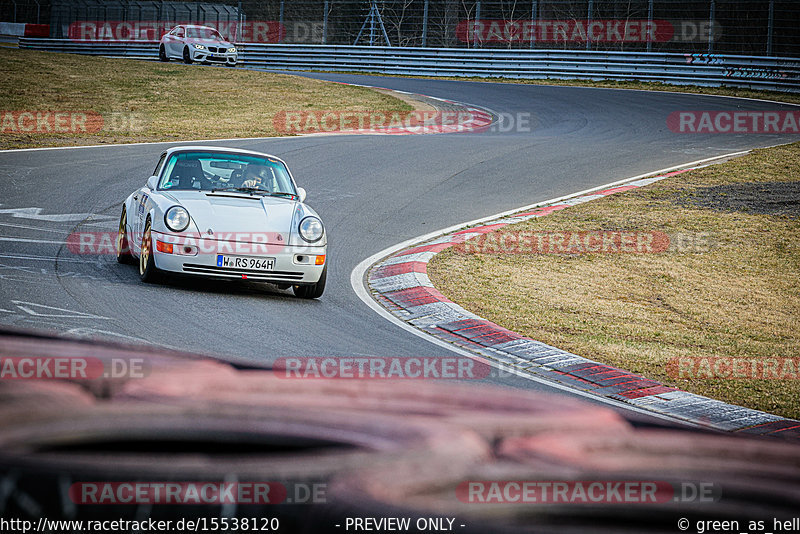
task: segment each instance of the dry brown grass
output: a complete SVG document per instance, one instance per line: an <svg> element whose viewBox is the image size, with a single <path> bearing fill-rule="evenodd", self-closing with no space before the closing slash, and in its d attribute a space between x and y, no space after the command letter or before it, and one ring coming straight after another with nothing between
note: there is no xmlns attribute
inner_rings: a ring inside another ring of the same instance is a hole
<svg viewBox="0 0 800 534"><path fill-rule="evenodd" d="M667 362L674 357L800 357L800 220L788 217L681 207L695 188L740 182L800 181L800 143L763 150L720 164L685 173L644 188L621 193L503 229L543 231L610 230L660 231L688 236L706 236L709 244L694 251L647 254L516 255L468 255L450 250L436 256L427 269L434 284L451 299L483 317L518 332L588 358L626 369L680 388L728 402L800 419L800 380L766 380L674 379L668 375Z"/></svg>
<svg viewBox="0 0 800 534"><path fill-rule="evenodd" d="M106 129L95 134L73 133L0 133L0 148L5 148L150 141L173 141L198 139L254 137L280 135L273 125L273 118L278 111L333 110L362 111L372 110L407 111L413 108L401 100L372 90L287 75L176 63L169 64L12 49L6 49L0 58L0 111L46 111L97 112L108 118L112 112L135 117L138 127L112 131Z"/></svg>

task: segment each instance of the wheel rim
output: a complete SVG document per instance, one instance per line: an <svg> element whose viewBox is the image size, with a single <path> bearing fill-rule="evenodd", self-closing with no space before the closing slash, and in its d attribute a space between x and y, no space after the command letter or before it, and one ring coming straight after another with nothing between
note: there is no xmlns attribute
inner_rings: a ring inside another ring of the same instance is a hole
<svg viewBox="0 0 800 534"><path fill-rule="evenodd" d="M122 218L121 216L119 227L117 239L117 255L120 256L124 255L123 246L125 239L125 235L126 217L124 212Z"/></svg>
<svg viewBox="0 0 800 534"><path fill-rule="evenodd" d="M142 248L140 256L140 262L139 266L140 274L144 275L149 261L150 251L150 246L151 242L149 228L148 228L142 241Z"/></svg>

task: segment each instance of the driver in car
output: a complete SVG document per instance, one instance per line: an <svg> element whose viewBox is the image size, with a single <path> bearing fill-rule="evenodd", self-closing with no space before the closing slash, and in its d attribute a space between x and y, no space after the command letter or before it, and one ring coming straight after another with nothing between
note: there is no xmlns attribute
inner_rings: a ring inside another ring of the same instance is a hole
<svg viewBox="0 0 800 534"><path fill-rule="evenodd" d="M267 190L271 190L269 186L269 171L266 166L258 164L254 164L250 163L244 171L242 187L252 187Z"/></svg>

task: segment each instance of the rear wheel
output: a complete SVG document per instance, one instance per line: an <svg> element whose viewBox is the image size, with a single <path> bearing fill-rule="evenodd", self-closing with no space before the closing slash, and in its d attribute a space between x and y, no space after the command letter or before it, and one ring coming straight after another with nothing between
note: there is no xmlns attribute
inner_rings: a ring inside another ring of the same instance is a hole
<svg viewBox="0 0 800 534"><path fill-rule="evenodd" d="M118 233L116 240L116 251L117 261L122 264L133 264L133 259L131 255L130 246L127 235L127 219L125 206L123 207L120 219Z"/></svg>
<svg viewBox="0 0 800 534"><path fill-rule="evenodd" d="M169 60L168 56L166 54L164 45L161 45L159 49L159 60L162 62L168 62Z"/></svg>
<svg viewBox="0 0 800 534"><path fill-rule="evenodd" d="M323 293L326 285L327 269L327 262L324 267L319 280L317 283L309 285L293 285L293 291L295 295L300 298L311 299L319 298Z"/></svg>
<svg viewBox="0 0 800 534"><path fill-rule="evenodd" d="M139 261L139 269L140 277L143 282L150 283L156 282L160 279L160 274L155 264L153 254L152 246L151 225L149 219L145 226L142 239Z"/></svg>
<svg viewBox="0 0 800 534"><path fill-rule="evenodd" d="M192 62L189 49L188 47L185 47L183 53L183 59L184 63L189 64L193 63Z"/></svg>

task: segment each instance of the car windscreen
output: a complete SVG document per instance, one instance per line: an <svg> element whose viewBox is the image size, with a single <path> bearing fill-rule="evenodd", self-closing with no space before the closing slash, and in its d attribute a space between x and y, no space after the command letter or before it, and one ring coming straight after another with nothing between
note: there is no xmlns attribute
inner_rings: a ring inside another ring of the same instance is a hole
<svg viewBox="0 0 800 534"><path fill-rule="evenodd" d="M164 190L224 190L242 188L274 194L297 194L286 166L278 159L249 155L211 152L180 152L170 155L160 178L158 188Z"/></svg>
<svg viewBox="0 0 800 534"><path fill-rule="evenodd" d="M206 39L220 41L224 40L220 34L216 30L209 28L198 28L188 27L186 36L189 38Z"/></svg>

